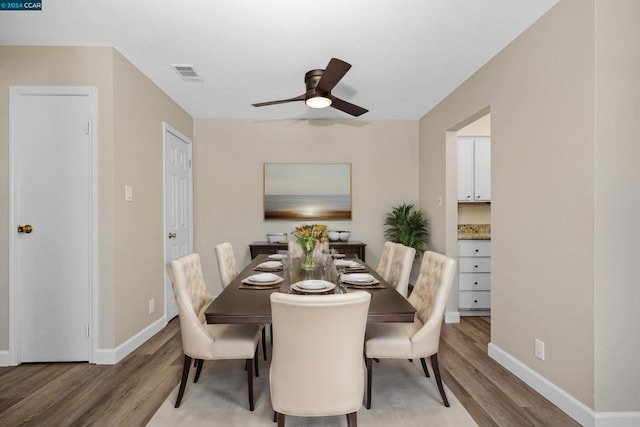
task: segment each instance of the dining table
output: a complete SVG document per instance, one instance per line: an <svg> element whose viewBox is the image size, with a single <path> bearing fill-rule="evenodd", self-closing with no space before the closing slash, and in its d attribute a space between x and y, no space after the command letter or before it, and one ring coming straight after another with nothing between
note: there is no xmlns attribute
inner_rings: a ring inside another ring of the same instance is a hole
<svg viewBox="0 0 640 427"><path fill-rule="evenodd" d="M278 262L278 258L284 258L288 256L261 254L251 261L221 292L204 311L206 322L213 324L271 324L271 310L270 295L275 292L294 293L304 294L298 284L303 281L311 281L323 280L332 282L336 287L326 293L346 293L362 290L371 294L371 300L368 313L368 322L414 322L415 308L372 268L360 259L335 258L336 254L327 262L318 261L316 268L310 271L301 269L300 258L286 258ZM352 286L343 282L350 271L356 271L373 276L375 284L370 286ZM270 286L252 286L248 280L266 272L273 274L277 282ZM336 265L351 265L357 267L341 267L331 268ZM277 266L284 263L284 268Z"/></svg>

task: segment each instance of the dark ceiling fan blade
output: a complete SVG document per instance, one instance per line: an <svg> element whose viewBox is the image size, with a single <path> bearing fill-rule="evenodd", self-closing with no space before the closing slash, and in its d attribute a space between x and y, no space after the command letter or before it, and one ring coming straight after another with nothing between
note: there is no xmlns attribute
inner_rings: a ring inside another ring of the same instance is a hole
<svg viewBox="0 0 640 427"><path fill-rule="evenodd" d="M322 93L329 93L342 78L351 67L350 64L336 58L332 58L324 71L321 78L316 87L316 91Z"/></svg>
<svg viewBox="0 0 640 427"><path fill-rule="evenodd" d="M306 97L305 96L304 94L299 96L292 98L282 100L272 101L265 102L252 104L254 107L258 107L277 104L292 102L299 101L304 101Z"/></svg>
<svg viewBox="0 0 640 427"><path fill-rule="evenodd" d="M332 107L349 114L357 117L369 111L366 109L338 98L331 96L332 102L331 107Z"/></svg>

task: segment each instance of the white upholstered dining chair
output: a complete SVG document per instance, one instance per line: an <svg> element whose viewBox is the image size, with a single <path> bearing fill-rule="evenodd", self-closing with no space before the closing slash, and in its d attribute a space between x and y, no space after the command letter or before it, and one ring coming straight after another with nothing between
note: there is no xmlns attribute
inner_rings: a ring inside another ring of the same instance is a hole
<svg viewBox="0 0 640 427"><path fill-rule="evenodd" d="M385 241L382 252L376 271L385 281L389 280L390 267L391 267L395 245L392 241Z"/></svg>
<svg viewBox="0 0 640 427"><path fill-rule="evenodd" d="M429 377L425 358L430 357L432 368L434 372L437 385L445 406L450 407L442 384L437 357L443 315L454 278L456 262L444 255L429 251L424 254L418 279L412 293L408 299L416 310L415 318L413 323L368 323L365 341L365 353L367 369L367 395L366 406L369 410L371 406L373 359L384 359L391 358L410 359L419 358L426 377Z"/></svg>
<svg viewBox="0 0 640 427"><path fill-rule="evenodd" d="M236 278L239 273L232 245L228 241L215 246L215 251L221 282L223 289L227 287L232 280ZM264 326L262 329L262 343L263 359L267 361L266 338L266 334Z"/></svg>
<svg viewBox="0 0 640 427"><path fill-rule="evenodd" d="M357 411L362 406L365 372L362 350L368 311L371 295L367 292L360 291L346 294L320 295L299 295L276 293L270 294L274 335L274 342L270 374L270 385L272 405L277 417L278 426L284 426L285 416L321 417L346 414L349 426L355 427L357 423Z"/></svg>
<svg viewBox="0 0 640 427"><path fill-rule="evenodd" d="M407 299L408 293L409 280L416 252L415 249L404 245L400 243L393 243L394 247L387 281L402 295Z"/></svg>
<svg viewBox="0 0 640 427"><path fill-rule="evenodd" d="M182 377L175 407L179 407L185 390L192 359L195 359L197 368L194 383L198 381L204 360L239 359L244 359L246 364L248 388L249 406L250 410L254 411L253 386L253 365L258 376L257 353L257 344L259 340L261 325L246 325L206 324L204 317L204 311L213 299L208 293L203 277L199 254L191 254L170 262L167 268L172 282L178 308L184 358Z"/></svg>
<svg viewBox="0 0 640 427"><path fill-rule="evenodd" d="M224 289L239 273L232 246L228 241L215 246L215 252L221 281L221 285Z"/></svg>

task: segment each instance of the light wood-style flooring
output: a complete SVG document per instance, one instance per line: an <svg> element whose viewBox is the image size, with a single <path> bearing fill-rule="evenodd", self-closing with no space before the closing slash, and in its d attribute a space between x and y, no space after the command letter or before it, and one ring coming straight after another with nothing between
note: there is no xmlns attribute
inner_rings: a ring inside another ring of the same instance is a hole
<svg viewBox="0 0 640 427"><path fill-rule="evenodd" d="M0 426L144 426L177 384L182 366L179 320L175 318L161 331L118 364L110 366L81 363L40 363L0 368ZM487 356L486 348L490 338L490 317L464 317L460 324L443 324L439 361L444 381L480 426L574 426L578 424Z"/></svg>

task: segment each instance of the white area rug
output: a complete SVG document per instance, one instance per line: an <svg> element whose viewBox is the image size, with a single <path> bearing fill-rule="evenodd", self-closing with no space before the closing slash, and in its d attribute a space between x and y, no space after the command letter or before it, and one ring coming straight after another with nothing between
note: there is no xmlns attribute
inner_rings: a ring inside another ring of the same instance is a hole
<svg viewBox="0 0 640 427"><path fill-rule="evenodd" d="M195 368L191 369L190 377L180 408L174 408L178 390L177 386L150 421L147 426L158 427L182 425L191 426L273 426L268 379L268 362L260 361L260 377L254 379L254 393L255 411L249 412L248 405L246 374L243 361L205 361L199 382L194 385ZM398 427L403 426L450 426L454 427L477 426L474 421L449 389L445 387L451 407L447 408L443 405L431 370L430 379L424 376L418 359L412 363L406 360L381 360L380 364L374 362L372 410L367 410L364 406L357 412L358 426ZM346 416L307 418L288 416L286 420L286 426L347 426Z"/></svg>

